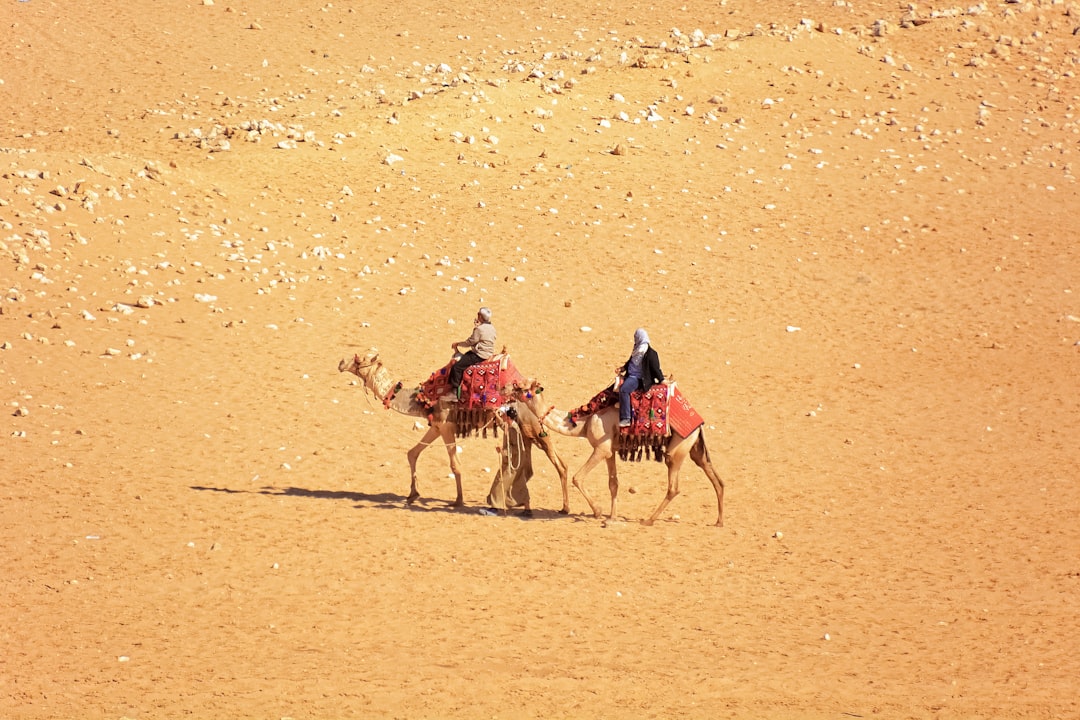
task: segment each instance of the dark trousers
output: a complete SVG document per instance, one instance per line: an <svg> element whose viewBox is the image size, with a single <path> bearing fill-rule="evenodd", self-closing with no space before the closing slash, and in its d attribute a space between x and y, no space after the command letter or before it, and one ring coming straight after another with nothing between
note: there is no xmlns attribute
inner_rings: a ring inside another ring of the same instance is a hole
<svg viewBox="0 0 1080 720"><path fill-rule="evenodd" d="M483 359L473 351L470 350L463 355L452 368L449 375L449 384L452 389L457 389L461 383L465 370L470 367L483 361Z"/></svg>

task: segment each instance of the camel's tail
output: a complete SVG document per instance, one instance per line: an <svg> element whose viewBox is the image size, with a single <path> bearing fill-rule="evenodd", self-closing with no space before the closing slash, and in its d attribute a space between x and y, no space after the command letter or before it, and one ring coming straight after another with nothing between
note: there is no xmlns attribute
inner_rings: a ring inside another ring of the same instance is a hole
<svg viewBox="0 0 1080 720"><path fill-rule="evenodd" d="M711 460L708 449L706 445L704 430L704 426L701 426L698 430L698 437L694 449L697 454L698 452L704 461L711 464Z"/></svg>
<svg viewBox="0 0 1080 720"><path fill-rule="evenodd" d="M710 478L718 487L718 491L722 493L724 486L724 481L715 471L712 465L709 451L705 441L704 428L703 426L698 429L698 437L691 451L691 457L706 473Z"/></svg>
<svg viewBox="0 0 1080 720"><path fill-rule="evenodd" d="M715 526L723 527L723 517L724 495L725 486L723 481L713 468L704 436L703 428L699 428L699 435L691 451L691 457L705 473L713 487L716 494L718 512Z"/></svg>

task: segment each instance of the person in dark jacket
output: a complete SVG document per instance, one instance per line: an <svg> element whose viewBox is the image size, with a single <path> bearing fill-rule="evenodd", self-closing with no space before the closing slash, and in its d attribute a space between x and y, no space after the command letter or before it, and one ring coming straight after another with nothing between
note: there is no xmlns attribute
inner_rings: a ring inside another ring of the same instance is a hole
<svg viewBox="0 0 1080 720"><path fill-rule="evenodd" d="M631 393L636 390L648 391L653 385L664 381L664 376L661 369L657 352L651 346L647 332L642 328L638 328L634 335L634 348L628 360L619 370L624 377L619 387L620 403L620 427L630 427L632 420Z"/></svg>

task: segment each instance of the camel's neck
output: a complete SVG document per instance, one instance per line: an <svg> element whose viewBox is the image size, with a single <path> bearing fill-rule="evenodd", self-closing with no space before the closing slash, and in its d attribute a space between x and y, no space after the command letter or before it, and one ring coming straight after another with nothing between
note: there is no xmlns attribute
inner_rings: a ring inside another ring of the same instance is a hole
<svg viewBox="0 0 1080 720"><path fill-rule="evenodd" d="M566 436L575 436L580 434L580 428L573 425L569 419L569 413L565 411L552 407L542 410L538 415L541 419L541 424L546 428ZM537 408L533 408L534 412Z"/></svg>
<svg viewBox="0 0 1080 720"><path fill-rule="evenodd" d="M358 373L363 380L365 385L377 398L385 403L394 391L398 384L387 369L380 363L364 372Z"/></svg>
<svg viewBox="0 0 1080 720"><path fill-rule="evenodd" d="M406 392L400 389L401 383L395 380L388 370L383 365L379 364L368 369L360 371L358 375L363 380L364 384L386 408L401 414L414 417L423 417L427 416L427 410L416 401L417 389Z"/></svg>

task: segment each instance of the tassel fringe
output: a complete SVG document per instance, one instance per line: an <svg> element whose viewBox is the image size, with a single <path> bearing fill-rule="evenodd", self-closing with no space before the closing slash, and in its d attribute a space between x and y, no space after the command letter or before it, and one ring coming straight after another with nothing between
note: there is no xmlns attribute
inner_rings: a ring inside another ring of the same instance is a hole
<svg viewBox="0 0 1080 720"><path fill-rule="evenodd" d="M663 462L664 460L668 436L656 434L638 434L620 433L616 436L617 450L620 460L636 462L646 459L651 455L656 462Z"/></svg>
<svg viewBox="0 0 1080 720"><path fill-rule="evenodd" d="M472 435L478 435L486 439L490 430L493 437L498 438L498 426L494 421L494 411L490 409L465 409L458 407L452 411L451 418L455 425L457 438L465 438Z"/></svg>

